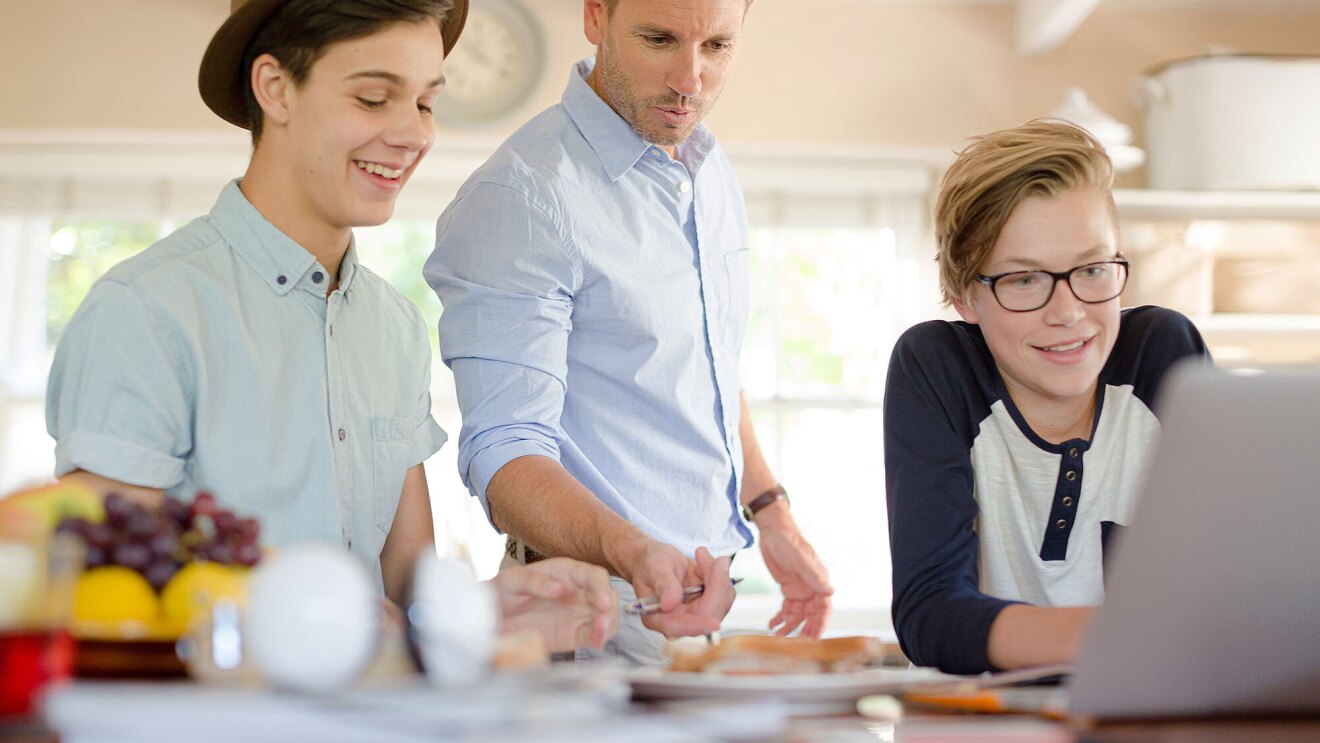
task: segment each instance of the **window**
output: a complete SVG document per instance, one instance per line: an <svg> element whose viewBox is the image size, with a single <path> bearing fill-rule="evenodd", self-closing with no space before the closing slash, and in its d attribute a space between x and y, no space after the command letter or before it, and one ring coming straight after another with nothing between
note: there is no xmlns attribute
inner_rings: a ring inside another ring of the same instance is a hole
<svg viewBox="0 0 1320 743"><path fill-rule="evenodd" d="M773 471L790 491L795 518L829 570L836 591L831 631L888 632L891 589L882 446L882 405L889 355L897 336L911 323L929 316L934 306L933 276L926 235L926 181L915 171L909 184L876 192L820 193L798 180L793 191L747 187L753 254L752 315L742 358L742 377L759 440ZM735 571L745 579L727 626L761 628L779 608L779 594L756 549L740 554Z"/></svg>
<svg viewBox="0 0 1320 743"><path fill-rule="evenodd" d="M934 169L925 159L736 154L733 158L746 190L753 254L752 314L742 361L742 375L760 441L772 467L792 494L794 515L830 569L837 590L835 631L888 631L890 587L881 426L884 383L891 346L902 329L937 312L935 280L926 223L927 199ZM163 148L121 144L87 145L59 156L40 154L41 167L0 177L0 290L0 353L0 493L51 473L53 445L44 429L44 387L51 354L61 332L92 283L112 265L137 252L184 221L207 211L230 173L241 172L247 143L220 146L190 182L171 181L179 153L196 149L196 143ZM465 175L485 157L480 151L434 151L401 198L392 223L356 232L361 260L416 303L431 327L434 415L455 440L461 423L451 374L439 359L434 326L441 307L419 271L432 246L434 217ZM488 525L479 503L467 494L456 473L456 447L452 441L427 463L440 550L470 559L482 577L495 573L504 543ZM734 573L745 577L729 626L762 626L778 608L778 592L756 549L739 556Z"/></svg>

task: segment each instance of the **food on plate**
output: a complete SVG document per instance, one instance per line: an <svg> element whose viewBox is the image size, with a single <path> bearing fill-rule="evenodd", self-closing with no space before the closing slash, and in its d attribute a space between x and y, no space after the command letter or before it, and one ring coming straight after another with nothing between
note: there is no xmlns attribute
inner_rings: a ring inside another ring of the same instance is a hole
<svg viewBox="0 0 1320 743"><path fill-rule="evenodd" d="M672 642L669 648L672 671L730 674L763 675L797 673L834 673L851 671L890 662L894 652L893 646L873 637L859 636L840 637L814 640L808 638L755 635L736 635L726 637L716 644L696 646Z"/></svg>

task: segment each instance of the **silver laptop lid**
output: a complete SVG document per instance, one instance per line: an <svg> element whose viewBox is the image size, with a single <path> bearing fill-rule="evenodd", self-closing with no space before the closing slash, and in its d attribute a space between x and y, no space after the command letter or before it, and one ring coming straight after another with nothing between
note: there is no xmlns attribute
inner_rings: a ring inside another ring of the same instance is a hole
<svg viewBox="0 0 1320 743"><path fill-rule="evenodd" d="M1107 598L1086 635L1071 686L1069 713L1102 718L1115 718L1320 711L1320 376L1295 374L1234 376L1196 364L1176 370L1166 383L1159 406L1164 434L1131 526L1124 530L1107 567Z"/></svg>

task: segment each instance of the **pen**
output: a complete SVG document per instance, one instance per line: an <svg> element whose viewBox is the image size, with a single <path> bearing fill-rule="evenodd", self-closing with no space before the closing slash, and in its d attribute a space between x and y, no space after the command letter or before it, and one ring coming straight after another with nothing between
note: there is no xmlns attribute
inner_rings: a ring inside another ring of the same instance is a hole
<svg viewBox="0 0 1320 743"><path fill-rule="evenodd" d="M990 713L1001 713L1009 711L1000 695L994 692L983 691L979 692L940 694L929 694L911 693L903 695L903 700L908 703L930 707L934 707L971 712Z"/></svg>
<svg viewBox="0 0 1320 743"><path fill-rule="evenodd" d="M633 616L648 616L660 612L660 598L651 596L624 604L621 610L623 614ZM704 593L705 585L694 585L683 589L683 604L693 601ZM735 586L742 581L741 577L731 578L731 584Z"/></svg>
<svg viewBox="0 0 1320 743"><path fill-rule="evenodd" d="M1006 713L1031 714L1052 719L1063 719L1065 712L1065 695L1057 688L1034 687L1030 688L1003 688L965 692L933 693L910 692L901 695L905 704L963 712L1001 714Z"/></svg>

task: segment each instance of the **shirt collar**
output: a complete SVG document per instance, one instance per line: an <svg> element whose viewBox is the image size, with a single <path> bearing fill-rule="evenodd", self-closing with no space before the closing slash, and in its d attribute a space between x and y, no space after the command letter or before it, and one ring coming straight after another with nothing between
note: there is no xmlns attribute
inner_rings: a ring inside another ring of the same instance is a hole
<svg viewBox="0 0 1320 743"><path fill-rule="evenodd" d="M324 271L314 256L267 220L247 199L239 187L240 179L235 179L225 186L210 214L211 221L229 246L253 268L264 282L278 295L283 296L305 282L310 290L323 294L328 280L323 276L321 282L314 282L310 276L319 271ZM350 245L341 265L341 289L345 289L356 271L357 263L354 242L350 239Z"/></svg>
<svg viewBox="0 0 1320 743"><path fill-rule="evenodd" d="M344 256L341 261L339 272L339 283L338 287L340 291L347 293L358 270L359 263L356 253L356 243L355 236L350 232L350 241L349 246Z"/></svg>
<svg viewBox="0 0 1320 743"><path fill-rule="evenodd" d="M662 149L645 141L628 122L604 101L587 82L596 62L595 57L589 57L578 62L570 73L569 81L561 100L561 104L598 157L611 181L616 181L630 169L651 149L663 153ZM714 146L716 140L703 123L698 125L687 140L679 146L678 158L694 176Z"/></svg>

